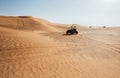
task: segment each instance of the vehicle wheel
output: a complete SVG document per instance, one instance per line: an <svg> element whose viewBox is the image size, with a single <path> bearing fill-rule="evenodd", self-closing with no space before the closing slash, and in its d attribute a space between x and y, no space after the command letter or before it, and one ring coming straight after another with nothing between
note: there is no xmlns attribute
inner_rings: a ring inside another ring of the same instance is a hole
<svg viewBox="0 0 120 78"><path fill-rule="evenodd" d="M77 34L78 34L78 31L74 32Z"/></svg>
<svg viewBox="0 0 120 78"><path fill-rule="evenodd" d="M72 34L70 30L69 29L66 33L66 35L71 35Z"/></svg>

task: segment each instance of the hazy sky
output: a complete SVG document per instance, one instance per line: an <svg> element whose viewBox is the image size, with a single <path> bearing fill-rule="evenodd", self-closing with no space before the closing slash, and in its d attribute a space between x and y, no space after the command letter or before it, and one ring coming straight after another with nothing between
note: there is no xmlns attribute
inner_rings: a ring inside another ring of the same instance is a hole
<svg viewBox="0 0 120 78"><path fill-rule="evenodd" d="M112 26L119 25L120 27L120 0L0 0L0 15L28 15L41 18L47 19L47 20L59 23L66 23L68 24L75 23L83 25L97 25L99 26L104 25L108 25Z"/></svg>

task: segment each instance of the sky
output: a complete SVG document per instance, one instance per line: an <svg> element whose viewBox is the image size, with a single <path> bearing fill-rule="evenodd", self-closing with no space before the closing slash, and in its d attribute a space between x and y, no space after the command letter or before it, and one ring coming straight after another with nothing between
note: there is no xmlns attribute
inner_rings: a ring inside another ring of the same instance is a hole
<svg viewBox="0 0 120 78"><path fill-rule="evenodd" d="M39 18L42 18L53 22L67 24L77 24L93 26L120 26L120 0L0 0L0 15L9 16L31 16Z"/></svg>

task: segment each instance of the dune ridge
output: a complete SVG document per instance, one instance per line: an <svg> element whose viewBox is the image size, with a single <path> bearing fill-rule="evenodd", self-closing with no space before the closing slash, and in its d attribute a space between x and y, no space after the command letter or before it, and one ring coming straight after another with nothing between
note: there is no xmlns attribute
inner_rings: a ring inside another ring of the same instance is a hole
<svg viewBox="0 0 120 78"><path fill-rule="evenodd" d="M0 27L5 27L14 29L27 30L36 30L45 31L49 32L47 31L52 32L59 32L64 30L71 26L71 24L61 24L50 22L46 20L38 18L35 18L31 16L0 16ZM80 28L80 26L76 24L76 25L80 31L81 30L86 29L86 28L81 26Z"/></svg>
<svg viewBox="0 0 120 78"><path fill-rule="evenodd" d="M32 17L26 17L28 16L24 17L26 16L20 16L16 17L18 16L14 17L9 17L5 16L7 17L3 16L5 17L0 17L0 26L9 28L18 29L32 30L41 30L39 29L46 30L46 32L48 28L51 28L45 24L46 23L35 21L36 20Z"/></svg>

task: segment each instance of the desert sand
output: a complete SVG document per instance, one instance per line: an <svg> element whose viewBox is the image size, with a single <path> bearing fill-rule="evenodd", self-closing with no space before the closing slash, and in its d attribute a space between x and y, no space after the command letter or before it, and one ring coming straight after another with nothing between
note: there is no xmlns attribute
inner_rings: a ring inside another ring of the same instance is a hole
<svg viewBox="0 0 120 78"><path fill-rule="evenodd" d="M71 36L64 35L69 26L70 25L64 24L59 24L50 22L43 19L35 18L34 18L30 16L0 16L0 78L120 78L120 27L94 28L89 28L81 26L77 26L78 28L79 34L77 35L69 35Z"/></svg>

